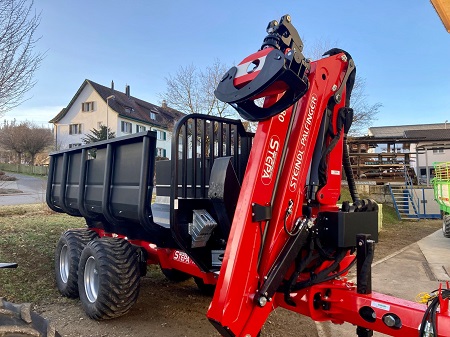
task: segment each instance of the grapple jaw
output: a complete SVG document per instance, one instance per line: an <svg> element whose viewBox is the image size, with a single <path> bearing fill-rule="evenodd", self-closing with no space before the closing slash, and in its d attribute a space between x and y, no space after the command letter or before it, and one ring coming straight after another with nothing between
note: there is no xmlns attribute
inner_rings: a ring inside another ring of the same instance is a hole
<svg viewBox="0 0 450 337"><path fill-rule="evenodd" d="M217 98L232 105L244 119L251 121L262 121L282 112L301 98L307 90L309 85L307 75L311 65L302 54L303 44L296 30L291 24L289 14L281 18L280 23L274 20L269 23L267 30L269 35L264 39L261 50L247 57L237 66L233 67L224 75L215 92ZM256 101L261 98L266 98L264 103L261 107ZM275 97L275 99L266 99L269 97Z"/></svg>

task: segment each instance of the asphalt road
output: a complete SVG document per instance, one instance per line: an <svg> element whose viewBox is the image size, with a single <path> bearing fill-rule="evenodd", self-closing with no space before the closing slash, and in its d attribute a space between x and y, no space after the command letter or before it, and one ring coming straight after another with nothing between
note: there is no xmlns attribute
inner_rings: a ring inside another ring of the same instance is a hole
<svg viewBox="0 0 450 337"><path fill-rule="evenodd" d="M46 178L31 176L8 172L7 175L16 177L18 179L16 181L8 182L0 182L2 188L15 189L22 191L22 193L2 194L0 196L0 206L9 205L29 204L44 203L45 199L46 186L47 182Z"/></svg>

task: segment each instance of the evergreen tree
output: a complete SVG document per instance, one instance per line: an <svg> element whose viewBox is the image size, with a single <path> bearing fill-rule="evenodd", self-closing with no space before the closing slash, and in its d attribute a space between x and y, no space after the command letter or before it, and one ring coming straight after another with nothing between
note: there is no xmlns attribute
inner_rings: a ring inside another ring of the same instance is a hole
<svg viewBox="0 0 450 337"><path fill-rule="evenodd" d="M92 143L104 140L115 138L115 133L111 131L111 129L106 126L102 125L101 125L99 129L95 129L95 128L91 130L90 131L91 134L86 135L86 137L82 138L82 141L86 144Z"/></svg>

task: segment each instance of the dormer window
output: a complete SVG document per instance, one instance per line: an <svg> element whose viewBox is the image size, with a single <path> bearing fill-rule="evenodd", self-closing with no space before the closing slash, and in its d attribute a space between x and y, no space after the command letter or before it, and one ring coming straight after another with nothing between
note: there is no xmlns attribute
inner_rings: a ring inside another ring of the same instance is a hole
<svg viewBox="0 0 450 337"><path fill-rule="evenodd" d="M130 107L125 107L125 111L126 113L130 113L134 112L134 108Z"/></svg>
<svg viewBox="0 0 450 337"><path fill-rule="evenodd" d="M150 113L150 119L155 120L156 120L156 114L159 113L155 110L151 110Z"/></svg>
<svg viewBox="0 0 450 337"><path fill-rule="evenodd" d="M94 111L94 102L92 101L90 102L83 102L82 105L82 111L85 112L89 112Z"/></svg>

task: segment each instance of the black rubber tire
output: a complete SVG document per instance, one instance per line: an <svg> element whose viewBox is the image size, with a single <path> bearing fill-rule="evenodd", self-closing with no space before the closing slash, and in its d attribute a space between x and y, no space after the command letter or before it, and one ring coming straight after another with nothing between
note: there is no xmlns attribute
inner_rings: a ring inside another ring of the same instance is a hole
<svg viewBox="0 0 450 337"><path fill-rule="evenodd" d="M79 295L78 290L78 266L81 253L87 243L98 237L97 233L91 230L85 229L70 229L61 235L56 247L55 254L55 275L57 287L60 293L64 296L70 298L78 298ZM67 274L64 280L61 271L61 266L63 257L60 255L64 248L65 253L64 254L67 258L64 263L66 263L68 269L62 273Z"/></svg>
<svg viewBox="0 0 450 337"><path fill-rule="evenodd" d="M201 293L205 295L210 296L214 295L215 290L216 286L211 284L205 284L203 280L204 279L202 279L198 277L194 277L194 280L198 288L201 292Z"/></svg>
<svg viewBox="0 0 450 337"><path fill-rule="evenodd" d="M448 214L447 214L443 216L443 233L444 237L450 238L450 215Z"/></svg>
<svg viewBox="0 0 450 337"><path fill-rule="evenodd" d="M80 258L78 278L78 283L80 299L84 310L89 317L96 320L110 319L121 316L127 313L135 303L139 295L140 281L140 268L138 256L138 249L125 240L116 238L103 237L92 241L85 246ZM89 275L89 269L95 266L93 271L97 278L91 284L97 282L97 286L96 295L89 300L89 295L86 289L89 289L89 284L85 283L85 274Z"/></svg>
<svg viewBox="0 0 450 337"><path fill-rule="evenodd" d="M61 337L61 336L50 322L31 310L31 304L14 304L6 301L2 298L0 298L0 336L5 337L37 337L35 336L44 337Z"/></svg>
<svg viewBox="0 0 450 337"><path fill-rule="evenodd" d="M185 281L191 278L192 277L191 275L175 269L170 269L162 268L161 266L161 270L164 276L169 280L176 283Z"/></svg>

